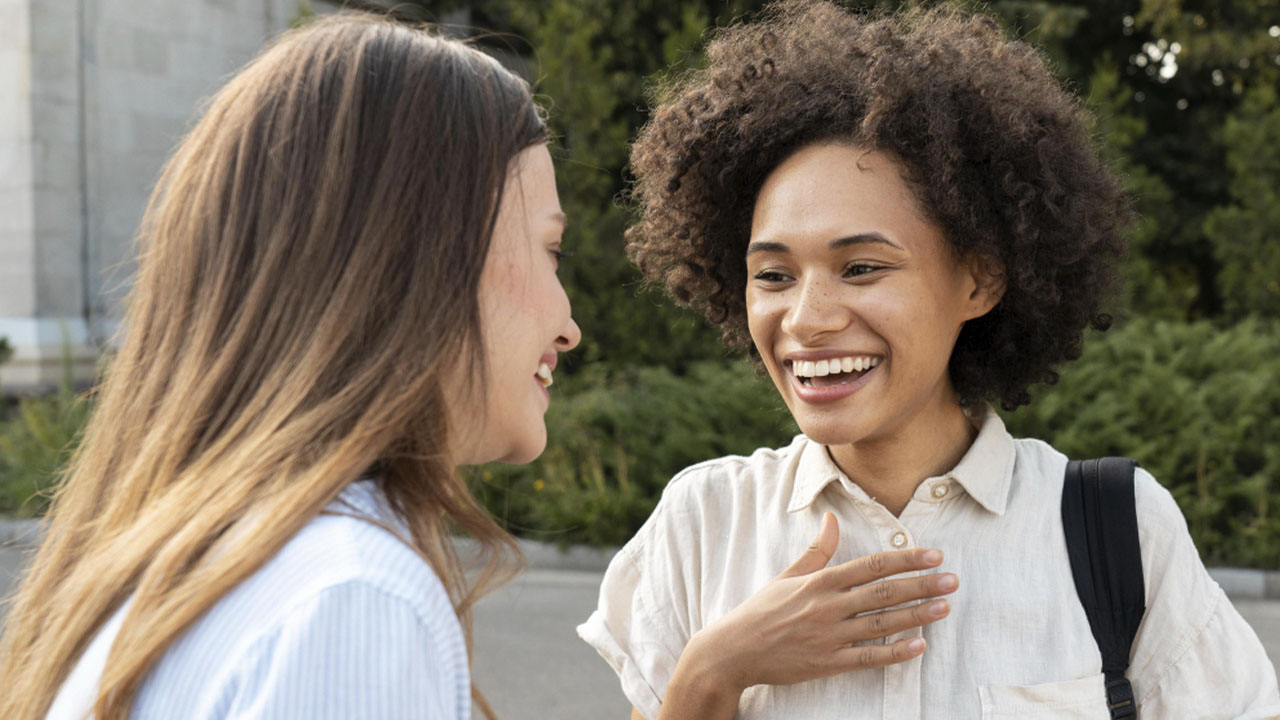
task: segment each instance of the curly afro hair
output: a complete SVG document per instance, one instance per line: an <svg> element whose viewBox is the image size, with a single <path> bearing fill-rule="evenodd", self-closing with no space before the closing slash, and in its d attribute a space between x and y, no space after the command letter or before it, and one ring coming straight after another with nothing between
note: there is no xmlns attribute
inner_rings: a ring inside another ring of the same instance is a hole
<svg viewBox="0 0 1280 720"><path fill-rule="evenodd" d="M771 5L759 21L719 30L707 47L708 67L686 74L660 94L658 106L632 148L631 167L636 179L631 191L640 219L627 233L628 254L650 281L663 284L678 303L698 310L722 329L725 342L760 360L747 332L745 255L755 200L766 177L787 157L808 144L837 141L894 155L926 214L942 228L958 258L979 260L1006 287L1001 302L988 314L965 324L953 351L948 371L962 405L998 400L1007 410L1028 403L1033 382L1056 383L1055 366L1080 356L1086 326L1105 330L1111 319L1098 308L1112 284L1132 211L1120 181L1100 159L1090 134L1090 119L1078 100L1063 89L1035 48L1006 38L993 18L942 8L889 15L857 15L820 0L801 0Z"/></svg>

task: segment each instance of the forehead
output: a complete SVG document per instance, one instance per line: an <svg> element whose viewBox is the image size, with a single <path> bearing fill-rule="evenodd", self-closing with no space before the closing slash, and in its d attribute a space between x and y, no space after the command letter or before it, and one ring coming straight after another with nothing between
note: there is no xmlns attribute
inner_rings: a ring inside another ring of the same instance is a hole
<svg viewBox="0 0 1280 720"><path fill-rule="evenodd" d="M514 158L505 195L517 201L523 211L537 217L544 217L560 211L560 207L555 182L554 166L546 144L538 144L524 150Z"/></svg>
<svg viewBox="0 0 1280 720"><path fill-rule="evenodd" d="M787 158L767 177L757 198L752 219L752 239L793 240L810 237L828 240L863 232L879 232L891 237L906 239L925 229L937 229L923 217L910 186L904 178L899 163L888 154L843 144L819 144L803 148Z"/></svg>

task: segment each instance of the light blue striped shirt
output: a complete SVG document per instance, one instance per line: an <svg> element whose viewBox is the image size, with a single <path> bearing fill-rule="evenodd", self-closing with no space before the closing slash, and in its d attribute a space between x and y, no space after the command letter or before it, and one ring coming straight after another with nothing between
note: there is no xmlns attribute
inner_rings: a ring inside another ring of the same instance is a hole
<svg viewBox="0 0 1280 720"><path fill-rule="evenodd" d="M447 593L430 566L395 535L363 519L341 515L320 515L309 523L257 572L227 594L170 646L143 681L130 717L149 720L211 720L215 718L336 720L350 718L468 720L471 707L470 680L464 637ZM128 603L102 628L62 687L47 720L82 720L89 710L109 648L128 608ZM374 518L395 528L403 528L372 481L353 482L329 509Z"/></svg>

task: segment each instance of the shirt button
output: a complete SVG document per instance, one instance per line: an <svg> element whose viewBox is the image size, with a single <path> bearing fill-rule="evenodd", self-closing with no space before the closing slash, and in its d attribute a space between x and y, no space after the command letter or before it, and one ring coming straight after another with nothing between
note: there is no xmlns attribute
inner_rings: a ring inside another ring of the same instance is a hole
<svg viewBox="0 0 1280 720"><path fill-rule="evenodd" d="M948 486L942 482L933 487L932 492L933 496L939 499L944 498L948 494L949 490Z"/></svg>
<svg viewBox="0 0 1280 720"><path fill-rule="evenodd" d="M892 537L891 541L893 546L900 548L905 545L907 539L904 533L900 532L896 532Z"/></svg>

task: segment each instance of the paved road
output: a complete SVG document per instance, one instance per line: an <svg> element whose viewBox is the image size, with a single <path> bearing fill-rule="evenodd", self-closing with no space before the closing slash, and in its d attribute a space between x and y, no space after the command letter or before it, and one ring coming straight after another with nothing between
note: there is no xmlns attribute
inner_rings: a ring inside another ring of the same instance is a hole
<svg viewBox="0 0 1280 720"><path fill-rule="evenodd" d="M581 720L627 720L630 709L613 671L599 655L577 636L575 629L596 606L601 574L588 572L529 570L510 585L483 599L477 608L474 671L475 683L491 702L502 720L546 719Z"/></svg>
<svg viewBox="0 0 1280 720"><path fill-rule="evenodd" d="M475 680L504 720L527 720L553 718L560 720L625 720L629 707L610 668L586 645L577 638L574 628L594 607L601 574L592 572L534 570L481 602L477 609ZM1280 659L1280 601L1236 600L1237 607L1262 638L1271 659ZM13 548L0 547L0 594L7 593L21 563L21 553Z"/></svg>

